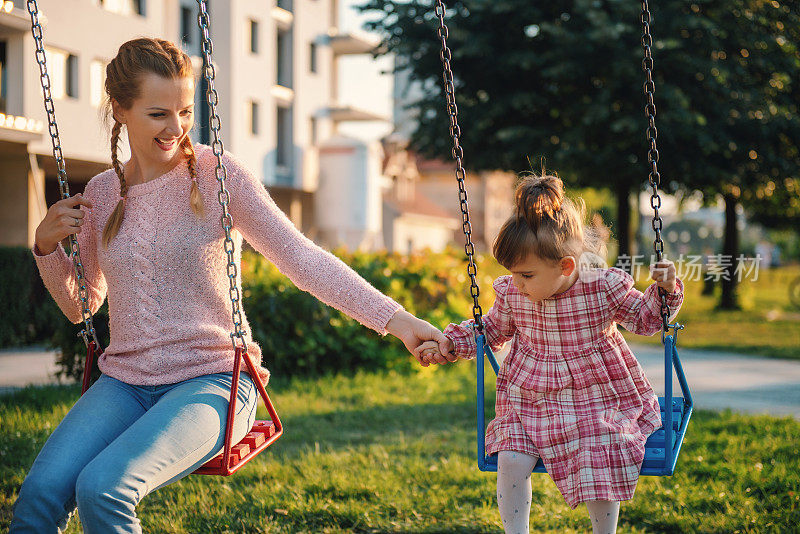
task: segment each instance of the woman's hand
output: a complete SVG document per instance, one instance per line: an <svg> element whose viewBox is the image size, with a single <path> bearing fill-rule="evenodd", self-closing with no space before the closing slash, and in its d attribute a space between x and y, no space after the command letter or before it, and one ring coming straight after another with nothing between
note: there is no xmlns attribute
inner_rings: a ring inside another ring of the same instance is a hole
<svg viewBox="0 0 800 534"><path fill-rule="evenodd" d="M39 253L46 255L52 253L56 248L58 243L70 235L80 233L85 213L80 207L92 208L92 203L81 195L77 195L58 201L49 208L45 217L36 229L35 236L35 245Z"/></svg>
<svg viewBox="0 0 800 534"><path fill-rule="evenodd" d="M456 361L457 357L451 352L449 339L439 330L427 322L417 318L404 310L399 310L390 320L386 327L387 331L401 340L412 355L424 366L428 365L415 350L426 341L433 341L439 344L439 352L434 358L435 362L442 364Z"/></svg>
<svg viewBox="0 0 800 534"><path fill-rule="evenodd" d="M663 288L669 293L673 293L676 288L676 269L673 262L667 260L663 260L651 266L650 270L652 279L655 280L658 286Z"/></svg>

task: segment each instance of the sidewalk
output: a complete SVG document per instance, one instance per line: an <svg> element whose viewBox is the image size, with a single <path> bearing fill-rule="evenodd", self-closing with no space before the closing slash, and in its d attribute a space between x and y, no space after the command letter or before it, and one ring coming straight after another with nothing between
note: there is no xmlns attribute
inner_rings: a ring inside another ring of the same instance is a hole
<svg viewBox="0 0 800 534"><path fill-rule="evenodd" d="M47 351L40 347L27 347L27 348L0 350L0 394L11 392L27 385L42 385L59 383L55 373L57 369L55 362L55 352ZM62 383L72 383L69 381L62 381Z"/></svg>
<svg viewBox="0 0 800 534"><path fill-rule="evenodd" d="M765 413L778 416L789 415L800 421L800 361L757 357L721 352L687 349L682 349L678 345L678 352L696 409L707 409L716 410L729 408L735 411L750 413ZM664 395L664 352L661 346L640 345L630 344L633 350L658 394ZM680 387L673 373L673 395L680 395Z"/></svg>
<svg viewBox="0 0 800 534"><path fill-rule="evenodd" d="M729 408L735 411L750 413L765 413L778 416L791 416L800 421L800 362L741 355L730 353L683 349L679 348L679 353L696 409L708 409L715 410ZM57 383L55 376L55 353L34 347L23 349L0 351L0 395L30 384L36 385ZM663 350L660 346L638 345L630 345L658 394L662 396L664 387L664 359ZM673 378L673 395L681 395L677 380Z"/></svg>

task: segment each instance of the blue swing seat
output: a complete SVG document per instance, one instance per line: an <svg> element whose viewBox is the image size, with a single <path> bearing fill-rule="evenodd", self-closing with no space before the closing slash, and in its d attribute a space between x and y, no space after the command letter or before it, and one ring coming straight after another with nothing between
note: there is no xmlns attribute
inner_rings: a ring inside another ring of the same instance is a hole
<svg viewBox="0 0 800 534"><path fill-rule="evenodd" d="M675 345L675 337L667 334L664 338L665 358L665 396L659 398L662 426L647 439L645 446L645 455L640 474L647 476L671 476L674 472L676 463L692 411L693 403L690 393ZM484 355L489 361L495 373L499 373L499 365L490 347L486 345L484 335L480 334L476 336L477 342L477 383L478 391L477 400L478 466L481 471L497 471L497 454L485 455L485 434ZM672 396L672 372L674 366L683 397ZM533 473L547 473L541 458L533 469ZM671 406L671 410L665 410L665 406Z"/></svg>

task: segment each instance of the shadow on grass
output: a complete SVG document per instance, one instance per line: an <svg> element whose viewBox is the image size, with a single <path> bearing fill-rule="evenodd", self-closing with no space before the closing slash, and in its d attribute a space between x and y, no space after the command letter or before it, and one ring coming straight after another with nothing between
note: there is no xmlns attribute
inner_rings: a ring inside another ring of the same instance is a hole
<svg viewBox="0 0 800 534"><path fill-rule="evenodd" d="M272 445L267 453L282 461L309 450L366 447L377 444L391 446L418 439L423 436L430 440L450 443L454 439L475 439L475 403L459 402L455 403L389 404L366 408L305 415L290 415L281 418L284 428L284 435ZM79 396L79 388L75 386L26 387L9 395L0 396L0 414L14 412L18 415L16 424L0 426L0 452L3 461L0 470L3 481L0 486L5 491L19 489L8 486L11 480L20 481L20 470L27 471L44 443L63 417L56 411L69 409ZM487 399L487 412L491 413L493 399ZM44 419L49 419L46 425L36 425ZM263 405L259 411L259 418L264 414Z"/></svg>

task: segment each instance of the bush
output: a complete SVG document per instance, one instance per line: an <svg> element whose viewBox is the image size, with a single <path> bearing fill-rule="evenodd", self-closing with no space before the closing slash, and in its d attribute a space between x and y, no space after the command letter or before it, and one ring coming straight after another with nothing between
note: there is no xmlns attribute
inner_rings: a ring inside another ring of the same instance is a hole
<svg viewBox="0 0 800 534"><path fill-rule="evenodd" d="M4 281L0 286L0 299L6 319L0 322L0 348L13 347L45 342L52 337L55 325L61 316L60 311L43 284L31 252L27 247L0 247L0 277Z"/></svg>
<svg viewBox="0 0 800 534"><path fill-rule="evenodd" d="M264 365L277 375L316 375L329 372L384 369L409 370L412 364L410 357L400 341L390 336L383 338L342 313L322 303L311 295L298 289L269 262L258 254L250 252L243 255L243 304L255 339L262 348ZM395 299L411 313L441 327L452 321L460 321L469 308L468 287L463 284L467 274L459 275L464 267L454 250L441 254L419 254L404 256L396 254L335 251L338 256L381 292Z"/></svg>
<svg viewBox="0 0 800 534"><path fill-rule="evenodd" d="M73 325L62 314L56 326L54 334L49 343L50 347L58 351L56 362L58 369L57 374L62 377L66 377L81 380L83 374L87 352L87 348L80 333L85 327L84 321ZM108 305L107 300L93 316L92 322L102 349L107 347L110 341L109 326ZM99 377L100 373L95 359L92 376L93 380Z"/></svg>
<svg viewBox="0 0 800 534"><path fill-rule="evenodd" d="M340 312L322 303L308 293L301 291L270 262L256 252L245 250L242 257L242 272L243 308L250 324L253 338L262 348L264 365L278 376L312 376L333 372L382 369L407 370L412 368L412 360L402 343L392 336L382 337ZM425 253L403 256L396 254L335 251L337 255L380 291L395 299L411 313L441 328L450 322L459 322L471 314L471 300L463 252L451 249L441 253ZM82 340L76 336L84 325L71 325L61 317L51 343L62 351L59 359L60 373L79 379L82 372L85 347ZM478 267L483 291L481 302L485 310L494 300L490 282L500 271L491 258L480 258ZM108 345L107 304L94 317L94 324L103 347Z"/></svg>

